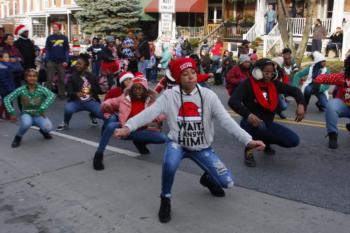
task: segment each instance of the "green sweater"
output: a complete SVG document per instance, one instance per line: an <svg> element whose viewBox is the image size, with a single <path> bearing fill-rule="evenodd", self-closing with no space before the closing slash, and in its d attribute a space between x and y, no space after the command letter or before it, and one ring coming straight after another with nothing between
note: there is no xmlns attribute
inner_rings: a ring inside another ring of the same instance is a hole
<svg viewBox="0 0 350 233"><path fill-rule="evenodd" d="M4 98L4 104L6 109L10 115L16 115L15 110L12 105L12 101L19 97L22 107L22 112L27 113L33 116L39 115L45 112L49 106L53 103L55 98L55 94L48 89L40 85L36 85L35 92L30 92L27 85L23 85L15 90Z"/></svg>
<svg viewBox="0 0 350 233"><path fill-rule="evenodd" d="M295 74L293 78L292 86L297 87L299 87L300 80L306 78L307 80L310 70L311 66L308 66ZM320 87L320 88L319 92L322 93L328 90L330 86L322 84ZM327 66L326 70L327 70L325 74L329 74L330 72L329 68Z"/></svg>

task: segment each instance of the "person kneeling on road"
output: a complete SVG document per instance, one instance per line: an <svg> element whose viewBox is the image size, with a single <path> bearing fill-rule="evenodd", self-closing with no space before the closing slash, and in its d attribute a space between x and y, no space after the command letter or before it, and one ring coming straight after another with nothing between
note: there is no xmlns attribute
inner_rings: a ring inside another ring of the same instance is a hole
<svg viewBox="0 0 350 233"><path fill-rule="evenodd" d="M106 120L108 123L102 134L99 145L94 157L93 166L95 170L104 170L103 159L103 154L111 136L112 136L116 128L124 127L127 120L143 111L153 104L156 98L156 93L148 88L147 79L141 73L133 79L130 87L126 89L120 97L108 99L102 105L102 109L105 119L109 119L116 114L119 122ZM157 115L151 120L156 119L150 124L145 124L139 127L136 131L132 133L125 139L132 140L138 151L142 154L148 154L150 153L145 144L162 144L168 141L167 136L160 132L161 121L166 119L164 115Z"/></svg>
<svg viewBox="0 0 350 233"><path fill-rule="evenodd" d="M45 112L50 105L54 102L55 96L50 90L42 86L37 83L38 77L38 72L34 69L30 69L25 72L25 78L26 84L18 88L11 93L5 97L4 102L6 109L10 115L10 121L17 121L15 110L12 105L12 101L18 97L22 105L22 110L20 120L20 127L12 143L13 148L20 146L20 143L23 136L31 126L35 125L40 128L39 132L43 135L45 139L52 139L50 132L52 129L52 123L45 114Z"/></svg>
<svg viewBox="0 0 350 233"><path fill-rule="evenodd" d="M82 111L86 111L90 112L90 119L92 116L102 119L103 115L101 110L101 106L98 94L101 93L97 78L93 74L88 71L90 55L86 54L80 54L76 64L76 71L71 77L68 83L67 88L68 96L69 98L65 106L64 113L64 120L57 128L57 130L65 130L69 128L69 123L74 113ZM93 122L94 126L96 124Z"/></svg>
<svg viewBox="0 0 350 233"><path fill-rule="evenodd" d="M223 188L232 188L234 183L231 172L224 164L211 147L213 141L214 131L214 123L213 119L217 119L220 124L224 128L232 135L249 148L256 148L263 150L265 146L263 142L252 140L251 136L246 132L233 120L220 101L217 95L209 89L200 87L197 83L197 68L194 60L189 58L182 58L174 60L170 66L171 72L178 85L165 91L156 101L153 105L143 111L143 112L127 121L124 127L115 131L115 137L125 137L131 134L140 127L150 122L160 114L165 114L170 130L168 134L169 140L166 147L163 163L162 174L161 204L158 215L160 222L164 223L170 221L171 217L171 206L170 202L172 185L173 185L175 174L179 166L182 159L189 158L199 165L205 171L200 180L200 182L203 186L207 187L214 196L222 197L226 195Z"/></svg>
<svg viewBox="0 0 350 233"><path fill-rule="evenodd" d="M302 120L304 116L304 99L302 93L298 88L287 85L277 80L277 72L275 63L268 59L261 59L256 63L252 72L252 77L246 80L238 87L229 100L228 104L235 112L242 116L241 127L251 134L255 140L261 140L266 144L265 153L273 154L276 152L269 146L273 143L285 148L296 147L299 143L299 136L286 127L274 122L274 117L278 108L278 95L281 94L294 97L297 103L296 118L294 119L298 122ZM255 167L256 165L252 149L246 146L244 154L244 161L247 167Z"/></svg>

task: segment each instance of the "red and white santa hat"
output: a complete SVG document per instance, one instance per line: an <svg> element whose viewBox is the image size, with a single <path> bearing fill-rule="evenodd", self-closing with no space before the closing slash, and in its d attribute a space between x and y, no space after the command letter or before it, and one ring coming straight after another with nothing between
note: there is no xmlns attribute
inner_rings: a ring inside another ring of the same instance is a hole
<svg viewBox="0 0 350 233"><path fill-rule="evenodd" d="M201 121L201 110L195 103L191 102L184 102L179 111L177 119L181 121L183 120L188 121Z"/></svg>
<svg viewBox="0 0 350 233"><path fill-rule="evenodd" d="M176 83L180 83L181 73L185 70L189 68L193 68L198 73L197 67L195 62L193 59L189 58L179 58L175 60L174 60L169 64L171 73L173 78L175 79Z"/></svg>
<svg viewBox="0 0 350 233"><path fill-rule="evenodd" d="M119 83L122 84L125 80L129 78L133 79L134 77L134 76L131 72L126 71L122 72L119 76Z"/></svg>
<svg viewBox="0 0 350 233"><path fill-rule="evenodd" d="M20 35L25 32L30 30L24 25L22 24L20 25L15 28L15 33L14 31L15 35Z"/></svg>
<svg viewBox="0 0 350 233"><path fill-rule="evenodd" d="M148 91L148 84L147 79L144 77L143 73L139 72L138 72L134 74L136 75L135 76L132 81L132 85L131 86L136 84L140 84L146 88Z"/></svg>

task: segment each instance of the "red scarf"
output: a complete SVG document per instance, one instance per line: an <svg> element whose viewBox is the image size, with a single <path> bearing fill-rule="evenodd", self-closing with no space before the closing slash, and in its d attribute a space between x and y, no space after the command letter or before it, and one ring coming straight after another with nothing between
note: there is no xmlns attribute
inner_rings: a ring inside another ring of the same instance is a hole
<svg viewBox="0 0 350 233"><path fill-rule="evenodd" d="M254 94L258 102L263 108L267 109L272 112L274 112L277 106L278 102L278 96L276 88L273 82L274 81L267 82L267 83L260 81L258 81L251 77L250 80ZM268 101L264 96L262 90L262 88L267 88L267 93Z"/></svg>

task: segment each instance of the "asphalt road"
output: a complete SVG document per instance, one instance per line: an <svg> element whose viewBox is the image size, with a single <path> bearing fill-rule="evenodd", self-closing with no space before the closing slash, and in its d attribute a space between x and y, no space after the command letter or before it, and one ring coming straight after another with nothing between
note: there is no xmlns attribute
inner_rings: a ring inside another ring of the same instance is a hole
<svg viewBox="0 0 350 233"><path fill-rule="evenodd" d="M345 213L350 214L350 135L344 128L345 119L341 120L342 128L339 134L339 147L336 151L328 149L327 144L326 131L324 127L324 114L318 111L314 104L315 100L313 96L305 121L299 124L289 120L281 122L291 128L300 136L301 142L297 148L286 149L275 147L277 154L273 156L268 156L261 153L256 154L257 168L246 168L243 163L243 146L227 133L217 123L213 147L234 174L236 185L261 192ZM61 133L92 141L98 142L100 137L100 127L91 126L87 112L82 112L74 115L70 125L70 129ZM150 155L138 157L137 159L151 162L157 164L161 163L164 149L164 145L149 145ZM56 100L55 104L49 109L48 114L56 127L62 120L65 101ZM111 138L109 145L137 152L132 143L128 141L119 141ZM181 170L195 174L200 174L201 170L189 160L184 160L181 166ZM212 87L226 106L228 98L225 89L221 87ZM290 101L290 106L286 112L289 118L294 118L295 105L294 101ZM91 153L86 154L87 158L91 158L95 152L92 147ZM106 169L113 169L113 165L106 163ZM114 156L113 152L106 152L107 155ZM234 118L239 121L239 117L233 114ZM276 120L280 121L277 116Z"/></svg>

